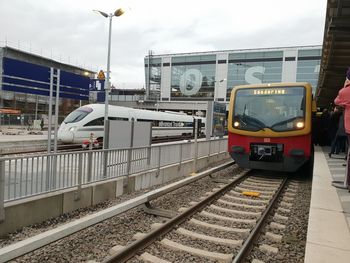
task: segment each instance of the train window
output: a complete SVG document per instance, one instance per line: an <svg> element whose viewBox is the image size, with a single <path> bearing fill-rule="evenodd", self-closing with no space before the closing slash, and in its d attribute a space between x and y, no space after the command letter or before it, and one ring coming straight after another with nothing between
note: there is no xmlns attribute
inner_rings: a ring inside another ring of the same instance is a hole
<svg viewBox="0 0 350 263"><path fill-rule="evenodd" d="M233 122L238 124L237 128L246 130L257 131L265 128L269 128L276 131L286 131L295 129L295 125L297 122L305 117L305 91L304 87L290 87L286 88L268 88L246 89L237 90L235 97L234 111L233 118Z"/></svg>
<svg viewBox="0 0 350 263"><path fill-rule="evenodd" d="M100 117L102 118L98 118L91 121L84 125L85 126L103 126L104 124L104 117Z"/></svg>
<svg viewBox="0 0 350 263"><path fill-rule="evenodd" d="M87 115L93 111L92 108L86 107L82 107L72 112L65 118L63 122L66 123L75 123L80 121L86 117Z"/></svg>
<svg viewBox="0 0 350 263"><path fill-rule="evenodd" d="M138 119L138 121L143 122L153 122L153 120L147 119Z"/></svg>
<svg viewBox="0 0 350 263"><path fill-rule="evenodd" d="M193 122L185 122L184 125L184 127L193 127Z"/></svg>
<svg viewBox="0 0 350 263"><path fill-rule="evenodd" d="M108 117L108 120L117 120L128 121L128 118L116 117Z"/></svg>

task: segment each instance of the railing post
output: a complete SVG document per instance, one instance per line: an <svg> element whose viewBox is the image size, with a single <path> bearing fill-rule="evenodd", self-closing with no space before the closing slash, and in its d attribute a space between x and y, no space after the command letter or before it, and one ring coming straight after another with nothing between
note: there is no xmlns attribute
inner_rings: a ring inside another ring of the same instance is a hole
<svg viewBox="0 0 350 263"><path fill-rule="evenodd" d="M88 155L87 154L88 161L87 159L88 164L86 165L88 165L87 170L87 182L90 182L92 179L92 152L91 152L93 149L93 133L90 134L90 139Z"/></svg>
<svg viewBox="0 0 350 263"><path fill-rule="evenodd" d="M105 128L107 131L106 133L105 131L106 138L103 138L104 142L103 143L104 147L102 148L104 149L103 156L103 178L107 178L108 154L110 153L108 152L109 146L109 121L107 120L105 124Z"/></svg>
<svg viewBox="0 0 350 263"><path fill-rule="evenodd" d="M150 145L147 149L147 166L149 166L151 162L151 147Z"/></svg>
<svg viewBox="0 0 350 263"><path fill-rule="evenodd" d="M209 142L208 146L209 144L208 149L209 147L208 152L208 162L207 160L208 164L210 161L210 157L211 145L211 141L209 138Z"/></svg>
<svg viewBox="0 0 350 263"><path fill-rule="evenodd" d="M198 151L198 119L195 119L195 129L194 146L194 151L195 149L193 164L193 173L196 173L197 171L197 167Z"/></svg>
<svg viewBox="0 0 350 263"><path fill-rule="evenodd" d="M127 176L129 176L131 171L132 152L132 148L130 148L128 149L127 160Z"/></svg>
<svg viewBox="0 0 350 263"><path fill-rule="evenodd" d="M82 153L78 153L78 181L77 192L76 192L74 197L75 201L80 200L81 196L82 180L82 163L83 151Z"/></svg>
<svg viewBox="0 0 350 263"><path fill-rule="evenodd" d="M161 146L158 146L158 159L157 172L156 176L157 178L160 174L161 159Z"/></svg>
<svg viewBox="0 0 350 263"><path fill-rule="evenodd" d="M87 181L90 182L91 182L92 178L92 158L93 160L92 156L93 154L90 150L88 153L88 165L87 170L88 168L87 173Z"/></svg>
<svg viewBox="0 0 350 263"><path fill-rule="evenodd" d="M52 157L51 155L47 155L46 158L46 189L47 191L51 189L50 188L51 182L50 184L51 178L51 157ZM44 157L42 157L43 162L44 161Z"/></svg>
<svg viewBox="0 0 350 263"><path fill-rule="evenodd" d="M218 143L218 149L217 158L219 156L220 152L221 141L219 138Z"/></svg>
<svg viewBox="0 0 350 263"><path fill-rule="evenodd" d="M178 170L180 170L182 165L182 157L183 145L181 142L180 146L179 155L179 163Z"/></svg>
<svg viewBox="0 0 350 263"><path fill-rule="evenodd" d="M53 160L52 161L52 180L50 186L51 184L51 188L49 189L55 189L56 185L57 171L57 155L52 156Z"/></svg>
<svg viewBox="0 0 350 263"><path fill-rule="evenodd" d="M5 161L0 159L0 223L4 221L5 219L4 201L5 187Z"/></svg>

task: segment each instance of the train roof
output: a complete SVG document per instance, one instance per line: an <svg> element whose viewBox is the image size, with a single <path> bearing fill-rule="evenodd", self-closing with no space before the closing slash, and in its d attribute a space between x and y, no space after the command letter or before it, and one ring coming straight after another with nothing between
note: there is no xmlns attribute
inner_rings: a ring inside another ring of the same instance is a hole
<svg viewBox="0 0 350 263"><path fill-rule="evenodd" d="M121 106L109 105L109 116L112 116L117 113L118 116L122 117L126 117L128 118L133 117L137 119L152 119L168 121L181 121L192 122L194 117L195 118L196 118L204 120L204 118L187 115L172 113L168 113L164 112L147 110L130 108ZM89 107L96 111L99 111L104 112L105 108L105 104L88 104L81 107Z"/></svg>
<svg viewBox="0 0 350 263"><path fill-rule="evenodd" d="M262 83L258 84L240 85L233 87L236 88L258 88L275 87L285 87L302 86L310 86L311 89L311 84L307 82L279 82L277 83Z"/></svg>

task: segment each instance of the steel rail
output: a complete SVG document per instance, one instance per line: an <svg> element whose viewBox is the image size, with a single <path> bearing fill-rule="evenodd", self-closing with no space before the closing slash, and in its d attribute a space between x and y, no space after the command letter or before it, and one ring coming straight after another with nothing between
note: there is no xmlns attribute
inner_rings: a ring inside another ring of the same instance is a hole
<svg viewBox="0 0 350 263"><path fill-rule="evenodd" d="M267 208L264 212L251 232L243 244L237 255L236 255L232 261L232 263L238 263L243 262L243 261L246 257L248 252L249 252L251 247L257 238L259 237L260 231L266 221L268 216L276 204L278 199L280 196L286 184L288 178L286 177L285 177L282 182L279 188L270 202Z"/></svg>
<svg viewBox="0 0 350 263"><path fill-rule="evenodd" d="M125 262L137 254L141 250L147 247L158 239L159 237L164 235L173 230L175 226L179 225L205 207L224 193L230 188L234 185L239 183L244 177L246 177L248 172L244 172L244 173L236 178L230 183L225 186L218 191L210 195L210 196L199 202L195 205L187 209L182 213L173 218L158 228L152 231L142 238L134 242L117 253L104 260L103 263L109 263L116 262L120 263Z"/></svg>

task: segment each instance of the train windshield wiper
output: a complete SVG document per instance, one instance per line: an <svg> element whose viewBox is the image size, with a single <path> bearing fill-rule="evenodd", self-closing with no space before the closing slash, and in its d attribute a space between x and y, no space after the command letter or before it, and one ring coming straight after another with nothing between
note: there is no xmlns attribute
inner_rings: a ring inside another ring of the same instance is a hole
<svg viewBox="0 0 350 263"><path fill-rule="evenodd" d="M263 130L267 127L266 126L263 122L256 118L243 114L244 115L237 115L236 118L237 116L240 120L243 125L244 123L244 127L247 127L251 126L259 129L256 130Z"/></svg>
<svg viewBox="0 0 350 263"><path fill-rule="evenodd" d="M283 125L298 119L303 119L303 116L296 116L291 118L290 118L279 122L274 124L270 127L272 129L277 126Z"/></svg>

